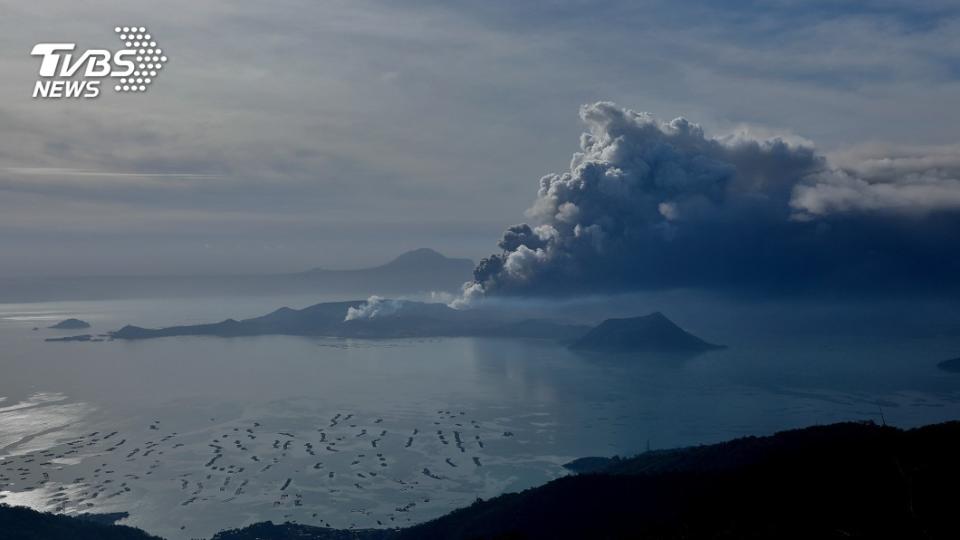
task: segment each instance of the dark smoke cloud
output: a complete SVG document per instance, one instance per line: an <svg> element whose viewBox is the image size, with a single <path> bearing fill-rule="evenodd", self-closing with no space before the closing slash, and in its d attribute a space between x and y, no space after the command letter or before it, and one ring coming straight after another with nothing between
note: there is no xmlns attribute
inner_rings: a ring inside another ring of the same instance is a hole
<svg viewBox="0 0 960 540"><path fill-rule="evenodd" d="M588 128L566 172L544 175L535 201L527 213L532 223L509 227L498 244L502 251L482 260L475 269L475 280L464 285L463 303L484 295L522 295L600 293L664 287L690 287L789 290L931 286L953 284L960 269L960 257L953 248L960 231L960 159L947 148L926 156L901 153L887 160L870 154L834 165L808 145L778 138L762 140L743 135L710 139L698 125L681 118L666 122L603 101L581 107L580 116Z"/></svg>

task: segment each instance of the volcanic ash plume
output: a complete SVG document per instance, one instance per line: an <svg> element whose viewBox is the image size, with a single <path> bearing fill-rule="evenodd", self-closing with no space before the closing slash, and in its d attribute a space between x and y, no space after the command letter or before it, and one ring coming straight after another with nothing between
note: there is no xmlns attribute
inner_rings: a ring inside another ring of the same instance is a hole
<svg viewBox="0 0 960 540"><path fill-rule="evenodd" d="M502 252L480 260L458 303L462 306L483 295L527 295L593 293L664 287L791 286L838 278L837 274L856 273L860 255L871 252L871 267L895 271L896 250L920 229L935 236L959 232L956 212L960 205L960 176L943 172L942 161L900 160L900 165L917 169L893 175L876 167L833 167L807 143L778 138L758 139L742 133L721 138L707 138L700 126L681 118L666 122L603 101L581 107L580 117L589 129L580 138L580 151L574 154L568 171L544 176L528 216L531 222L508 227L498 244ZM914 220L907 228L895 224L944 212L951 216L947 223ZM903 204L906 194L916 204ZM955 155L944 153L956 165Z"/></svg>

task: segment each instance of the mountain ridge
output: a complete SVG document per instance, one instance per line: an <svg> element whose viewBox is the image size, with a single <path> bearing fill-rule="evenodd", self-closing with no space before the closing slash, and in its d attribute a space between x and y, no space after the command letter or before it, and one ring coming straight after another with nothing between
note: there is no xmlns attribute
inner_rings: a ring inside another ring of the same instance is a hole
<svg viewBox="0 0 960 540"><path fill-rule="evenodd" d="M471 273L474 266L473 260L466 258L459 258L449 257L431 248L417 248L405 252L379 265L365 267L342 269L330 269L322 267L315 267L304 271L291 273L293 275L316 274L346 272L370 272L386 270L415 268L419 269L428 264L449 264L460 265L465 268L469 266Z"/></svg>
<svg viewBox="0 0 960 540"><path fill-rule="evenodd" d="M681 329L660 312L626 319L607 319L593 327L545 319L511 319L481 311L453 309L445 304L371 297L367 300L318 303L299 310L282 307L264 315L241 320L229 319L218 322L189 325L180 325L154 329L128 325L108 334L114 339L132 340L182 336L199 336L234 337L268 335L287 335L352 338L493 337L552 339L568 344L571 350L589 352L636 352L694 354L725 347L709 343Z"/></svg>
<svg viewBox="0 0 960 540"><path fill-rule="evenodd" d="M470 310L457 310L440 303L429 303L405 300L381 300L372 298L366 301L357 300L351 301L318 303L299 310L283 307L261 316L241 320L227 319L220 322L150 329L129 325L110 333L111 338L131 340L166 337L203 335L223 337L270 335L286 335L363 338L451 337L502 337L556 339L570 339L588 331L590 327L541 319L509 320ZM387 306L374 314L367 314L371 302L384 302ZM356 312L354 319L347 317L351 310Z"/></svg>
<svg viewBox="0 0 960 540"><path fill-rule="evenodd" d="M379 265L352 269L332 270L317 268L294 272L250 274L214 274L163 276L158 275L136 276L81 276L0 278L0 302L23 302L65 300L98 300L128 298L176 297L291 294L347 294L365 297L371 294L412 294L436 291L453 293L459 291L463 283L472 279L474 264L470 259L451 258L429 248L420 248L405 252Z"/></svg>

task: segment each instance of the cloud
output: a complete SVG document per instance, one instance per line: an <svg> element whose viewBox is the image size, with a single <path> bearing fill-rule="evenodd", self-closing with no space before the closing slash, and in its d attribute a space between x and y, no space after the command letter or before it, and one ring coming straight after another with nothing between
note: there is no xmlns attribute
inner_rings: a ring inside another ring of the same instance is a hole
<svg viewBox="0 0 960 540"><path fill-rule="evenodd" d="M791 205L797 212L797 219L810 219L817 216L855 211L884 211L921 214L937 211L948 211L960 209L960 180L953 178L944 178L936 174L912 174L890 182L877 182L854 176L842 171L832 171L817 177L814 183L809 185L797 185Z"/></svg>
<svg viewBox="0 0 960 540"><path fill-rule="evenodd" d="M542 177L537 196L527 215L533 223L509 227L498 244L502 251L480 261L459 305L488 294L506 295L573 294L669 287L803 288L887 285L936 275L953 282L944 268L960 269L960 256L948 252L949 238L959 231L960 187L955 175L956 155L945 150L937 156L901 155L888 159L861 157L839 168L802 139L753 138L746 132L719 138L707 137L701 127L681 117L667 122L604 101L580 107L580 117L587 127L567 171Z"/></svg>
<svg viewBox="0 0 960 540"><path fill-rule="evenodd" d="M870 146L846 152L838 156L838 168L813 177L810 182L795 186L791 204L800 219L850 212L884 212L919 215L960 209L960 146L951 146L927 148L894 148L883 146Z"/></svg>

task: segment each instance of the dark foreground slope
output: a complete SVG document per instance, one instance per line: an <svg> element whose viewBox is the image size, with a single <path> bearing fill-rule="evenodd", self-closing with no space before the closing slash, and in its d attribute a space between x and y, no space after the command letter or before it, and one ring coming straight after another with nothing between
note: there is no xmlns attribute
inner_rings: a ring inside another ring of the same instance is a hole
<svg viewBox="0 0 960 540"><path fill-rule="evenodd" d="M601 472L563 478L538 488L485 501L401 533L399 538L730 538L960 538L960 521L954 516L960 497L960 462L960 422L905 431L868 424L840 424L785 432L769 437L741 439L716 445L643 454L635 458L613 461Z"/></svg>
<svg viewBox="0 0 960 540"><path fill-rule="evenodd" d="M527 538L768 539L850 538L943 539L960 538L960 521L955 517L960 498L960 422L951 422L906 431L872 424L846 423L783 432L767 437L749 437L713 445L644 453L631 459L593 459L572 463L570 468L594 471L558 479L540 487L483 501L424 524L397 530L346 531L291 524L263 523L217 534L216 540L374 540ZM37 527L45 526L44 520L66 519L32 512ZM0 507L0 531L3 527L11 509ZM79 536L20 536L10 538L83 538ZM144 538L129 531L111 538Z"/></svg>
<svg viewBox="0 0 960 540"><path fill-rule="evenodd" d="M0 504L0 539L5 540L159 540L159 537L153 536L135 528L111 524L117 519L124 516L111 514L101 516L93 515L74 517L44 513L21 507L11 507Z"/></svg>

